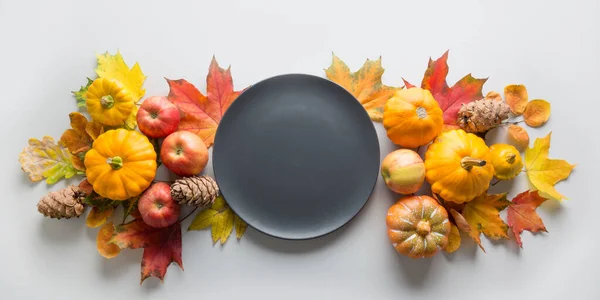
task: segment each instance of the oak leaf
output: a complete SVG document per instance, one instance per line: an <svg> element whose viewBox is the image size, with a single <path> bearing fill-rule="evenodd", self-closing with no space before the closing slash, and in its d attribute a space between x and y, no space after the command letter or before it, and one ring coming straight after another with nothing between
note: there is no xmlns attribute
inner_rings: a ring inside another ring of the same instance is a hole
<svg viewBox="0 0 600 300"><path fill-rule="evenodd" d="M71 159L75 169L84 172L85 168L84 160L85 154L92 146L93 141L102 133L105 132L103 126L99 123L95 121L89 122L85 116L78 112L73 112L69 114L71 129L67 129L61 136L60 141L62 143L68 148L72 155Z"/></svg>
<svg viewBox="0 0 600 300"><path fill-rule="evenodd" d="M507 234L508 226L499 216L499 212L505 209L510 203L506 198L506 193L487 195L485 192L484 194L467 203L463 209L462 214L471 228L471 232L469 234L484 252L486 252L481 243L480 234L482 233L488 237L497 240L502 238L509 239Z"/></svg>
<svg viewBox="0 0 600 300"><path fill-rule="evenodd" d="M518 195L513 199L511 204L508 208L507 215L507 222L515 237L517 244L522 248L521 232L525 230L532 232L547 231L542 220L535 210L547 199L541 197L537 191L527 191Z"/></svg>
<svg viewBox="0 0 600 300"><path fill-rule="evenodd" d="M103 225L98 232L96 240L97 245L97 249L101 256L109 259L115 257L119 254L121 249L116 245L109 242L113 235L114 231L114 225L112 222L108 222Z"/></svg>
<svg viewBox="0 0 600 300"><path fill-rule="evenodd" d="M85 153L87 151L91 148L93 140L91 136L87 132L88 121L86 117L80 113L76 112L73 112L69 114L71 129L67 129L61 136L60 140L69 150L73 154Z"/></svg>
<svg viewBox="0 0 600 300"><path fill-rule="evenodd" d="M108 242L116 245L121 249L129 248L131 249L144 248L141 267L141 284L147 277L157 277L162 283L168 267L174 261L183 271L182 254L181 226L179 222L164 228L157 228L151 227L138 218L128 223L116 227L112 239Z"/></svg>
<svg viewBox="0 0 600 300"><path fill-rule="evenodd" d="M101 226L106 223L107 220L113 215L114 209L112 206L110 206L104 209L103 209L99 207L93 207L88 214L87 218L86 219L86 225L91 228L95 228Z"/></svg>
<svg viewBox="0 0 600 300"><path fill-rule="evenodd" d="M222 196L218 196L214 201L210 208L206 208L198 213L187 230L200 230L211 227L211 233L213 244L219 241L223 245L227 240L235 227L236 233L236 238L240 240L247 228L247 224L233 212Z"/></svg>
<svg viewBox="0 0 600 300"><path fill-rule="evenodd" d="M526 107L523 113L524 120L526 124L532 127L537 127L541 126L546 123L549 118L551 109L550 103L545 100L541 99L536 99L529 102Z"/></svg>
<svg viewBox="0 0 600 300"><path fill-rule="evenodd" d="M82 160L83 155L75 155L71 154L71 160L74 168L82 173L84 173L86 169L85 166L83 158Z"/></svg>
<svg viewBox="0 0 600 300"><path fill-rule="evenodd" d="M528 103L528 93L526 87L523 85L519 84L517 85L509 85L505 87L504 92L505 100L509 107L512 113L516 115L522 115Z"/></svg>
<svg viewBox="0 0 600 300"><path fill-rule="evenodd" d="M325 71L327 78L343 87L355 97L363 106L373 121L381 122L383 117L383 112L385 104L399 88L384 85L382 82L382 76L385 70L382 66L380 57L375 61L368 59L359 70L355 72L351 72L349 68L340 58L333 54L332 64Z"/></svg>
<svg viewBox="0 0 600 300"><path fill-rule="evenodd" d="M532 148L527 148L525 151L525 166L527 175L533 186L543 194L557 200L569 199L558 192L555 188L555 184L560 181L567 179L575 166L570 164L566 160L552 159L548 159L551 137L551 132L545 137L536 139Z"/></svg>
<svg viewBox="0 0 600 300"><path fill-rule="evenodd" d="M220 67L213 56L206 79L207 89L207 96L203 95L196 87L184 79L172 80L166 79L170 88L168 99L178 107L182 115L178 130L185 130L193 132L199 135L209 148L213 143L216 131L223 115L230 105L239 95L243 91L234 91L230 67L226 70Z"/></svg>
<svg viewBox="0 0 600 300"><path fill-rule="evenodd" d="M451 87L448 86L446 79L449 69L447 62L449 51L446 51L439 59L435 60L429 59L428 66L425 72L421 87L430 91L444 113L444 119L445 129L449 130L457 128L456 121L458 112L463 105L483 98L482 89L484 84L487 80L487 78L478 79L469 74L463 77ZM407 88L415 86L403 79Z"/></svg>
<svg viewBox="0 0 600 300"><path fill-rule="evenodd" d="M28 173L30 180L36 182L46 178L47 184L53 184L62 178L70 178L78 173L73 165L71 155L66 147L59 141L57 144L52 137L44 136L42 140L38 140L33 138L29 139L27 147L19 154L19 160L21 164L22 170Z"/></svg>

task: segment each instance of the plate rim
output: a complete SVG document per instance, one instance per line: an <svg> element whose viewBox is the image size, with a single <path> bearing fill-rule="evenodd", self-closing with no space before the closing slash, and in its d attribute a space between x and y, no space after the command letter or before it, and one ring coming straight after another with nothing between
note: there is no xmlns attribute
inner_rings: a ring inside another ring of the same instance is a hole
<svg viewBox="0 0 600 300"><path fill-rule="evenodd" d="M326 231L317 235L312 235L305 237L293 237L274 234L258 228L249 223L242 216L241 217L231 205L227 204L232 211L250 227L264 235L283 240L292 241L304 241L316 239L332 234L347 226L350 223L360 214L372 196L379 178L379 171L381 167L381 147L378 134L373 121L358 99L353 95L349 91L339 84L327 78L305 73L284 73L264 78L254 83L242 90L238 96L230 105L221 118L221 120L215 132L215 136L212 148L212 166L214 176L218 186L218 178L216 164L214 157L214 153L217 148L217 137L221 128L221 123L232 107L242 95L253 87L266 81L284 77L306 77L325 81L338 87L341 91L351 97L356 101L356 105L359 105L365 116L370 123L370 127L374 132L376 139L377 156L379 157L377 167L377 172L375 172L374 179L371 185L368 195L358 210L354 213L341 225L332 230ZM219 187L220 195L227 201L225 196L221 188Z"/></svg>

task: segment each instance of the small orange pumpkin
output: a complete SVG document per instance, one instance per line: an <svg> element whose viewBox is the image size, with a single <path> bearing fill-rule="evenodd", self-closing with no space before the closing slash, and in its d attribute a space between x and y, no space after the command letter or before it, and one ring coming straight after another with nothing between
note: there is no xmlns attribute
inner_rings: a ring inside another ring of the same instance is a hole
<svg viewBox="0 0 600 300"><path fill-rule="evenodd" d="M430 183L432 192L438 194L445 200L460 203L469 202L487 190L494 173L494 167L490 162L492 157L490 150L483 139L471 133L467 133L461 129L442 132L428 148L425 154L426 180Z"/></svg>
<svg viewBox="0 0 600 300"><path fill-rule="evenodd" d="M414 87L412 88L399 90L386 103L383 115L383 125L386 130L388 138L394 143L401 146L409 148L414 148L425 145L431 141L441 132L443 124L443 112L429 90Z"/></svg>
<svg viewBox="0 0 600 300"><path fill-rule="evenodd" d="M434 199L428 196L423 195L421 196L407 196L402 198L395 204L390 207L386 219L386 223L388 231L388 237L396 251L412 258L424 258L433 256L446 247L449 241L449 237L451 230L451 226L446 209Z"/></svg>

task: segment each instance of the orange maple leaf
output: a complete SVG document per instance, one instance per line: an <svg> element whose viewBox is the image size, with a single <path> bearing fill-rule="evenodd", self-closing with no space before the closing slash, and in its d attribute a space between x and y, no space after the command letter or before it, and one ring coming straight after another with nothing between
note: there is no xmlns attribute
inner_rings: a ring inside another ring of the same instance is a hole
<svg viewBox="0 0 600 300"><path fill-rule="evenodd" d="M515 236L515 239L518 245L522 248L522 242L520 234L525 230L532 232L547 231L542 220L535 210L547 199L541 197L537 191L527 191L518 195L513 199L511 204L508 208L507 215L507 220L508 224Z"/></svg>
<svg viewBox="0 0 600 300"><path fill-rule="evenodd" d="M465 76L457 82L451 87L448 86L446 79L449 69L447 62L449 51L446 51L439 59L435 60L429 59L428 66L425 72L421 87L430 91L444 113L444 124L452 128L456 126L457 115L462 105L483 98L482 89L484 84L488 78L478 79L473 77L469 74ZM410 88L415 86L403 79L406 88Z"/></svg>
<svg viewBox="0 0 600 300"><path fill-rule="evenodd" d="M209 148L213 143L216 131L223 115L230 105L239 95L243 91L233 91L233 80L231 75L230 68L226 69L221 68L213 56L206 79L207 87L207 96L203 95L195 86L184 79L173 80L167 79L170 89L168 99L178 107L182 115L178 130L185 130L193 132L199 135Z"/></svg>
<svg viewBox="0 0 600 300"><path fill-rule="evenodd" d="M506 208L510 203L506 198L506 193L489 195L485 193L484 194L467 203L463 209L462 214L471 228L469 234L484 252L486 252L481 243L480 234L482 233L488 237L496 240L502 238L508 239L509 238L507 234L508 226L499 216L499 212Z"/></svg>
<svg viewBox="0 0 600 300"><path fill-rule="evenodd" d="M348 66L338 57L334 53L332 62L329 68L325 70L327 78L343 87L355 97L363 106L372 120L378 122L382 121L385 103L392 97L395 91L402 88L387 86L383 84L381 79L384 72L381 62L381 57L374 61L367 59L361 68L355 72L351 72Z"/></svg>

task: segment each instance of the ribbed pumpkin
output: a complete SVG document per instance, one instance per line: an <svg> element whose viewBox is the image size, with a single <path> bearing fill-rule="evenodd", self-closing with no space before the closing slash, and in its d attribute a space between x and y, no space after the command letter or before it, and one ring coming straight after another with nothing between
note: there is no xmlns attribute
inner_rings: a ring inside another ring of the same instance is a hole
<svg viewBox="0 0 600 300"><path fill-rule="evenodd" d="M99 136L93 143L92 148L86 153L84 162L86 167L86 173L87 179L96 193L103 197L115 200L125 200L140 195L145 189L149 187L155 177L157 166L156 160L157 156L153 146L146 136L136 131L131 131L124 129L108 130Z"/></svg>
<svg viewBox="0 0 600 300"><path fill-rule="evenodd" d="M416 87L406 89L402 89L396 92L393 97L388 100L384 108L383 119L383 125L386 130L388 138L394 143L401 146L409 148L414 148L425 145L435 138L439 134L442 129L443 123L443 113L430 91Z"/></svg>
<svg viewBox="0 0 600 300"><path fill-rule="evenodd" d="M431 257L447 246L451 230L451 226L446 209L442 206L434 199L428 196L407 196L402 198L395 204L390 207L386 218L386 222L388 233L388 237L396 251L404 255L414 258L422 258Z"/></svg>
<svg viewBox="0 0 600 300"><path fill-rule="evenodd" d="M438 136L425 153L426 179L431 185L432 191L440 196L445 200L451 201L457 203L462 203L470 201L481 194L489 188L489 184L494 174L494 169L491 163L491 152L484 140L472 133L467 133L461 129L444 132Z"/></svg>
<svg viewBox="0 0 600 300"><path fill-rule="evenodd" d="M523 167L523 163L522 158L519 152L514 146L507 144L495 144L490 147L492 158L491 162L494 167L494 175L500 180L508 180L512 179L518 175L521 171Z"/></svg>
<svg viewBox="0 0 600 300"><path fill-rule="evenodd" d="M105 78L98 78L89 86L86 95L86 103L87 109L93 119L105 125L113 126L122 125L127 118L131 113L135 104L132 94L118 81Z"/></svg>

